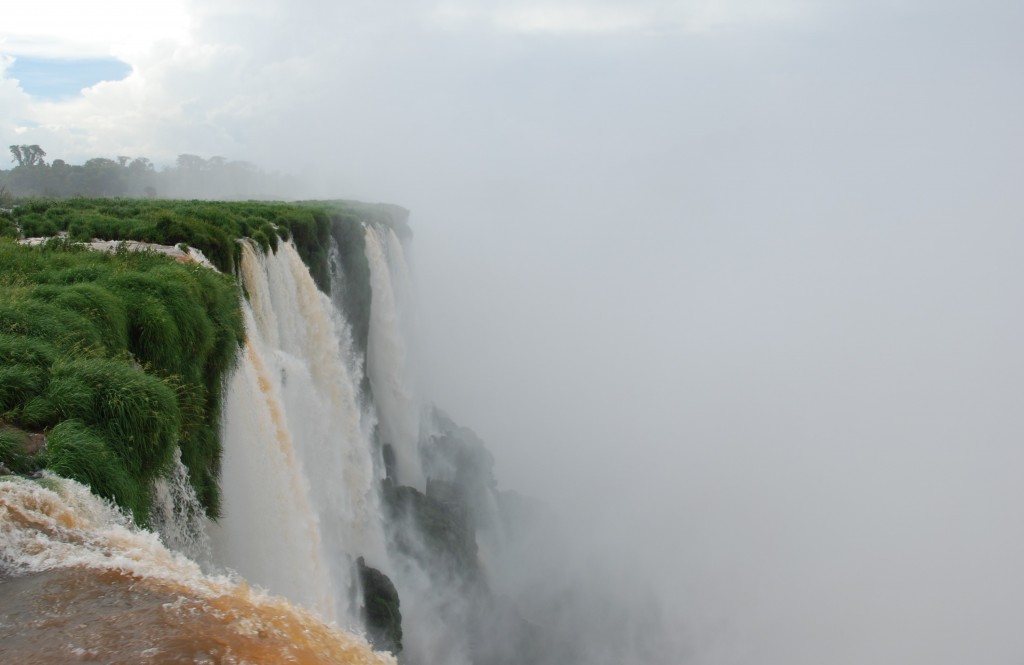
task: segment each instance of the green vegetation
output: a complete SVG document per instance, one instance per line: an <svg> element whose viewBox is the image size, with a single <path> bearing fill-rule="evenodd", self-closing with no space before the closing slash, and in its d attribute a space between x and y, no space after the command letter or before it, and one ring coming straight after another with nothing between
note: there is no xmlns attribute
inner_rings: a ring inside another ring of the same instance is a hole
<svg viewBox="0 0 1024 665"><path fill-rule="evenodd" d="M0 427L0 458L5 468L0 474L11 472L22 474L32 473L38 469L38 462L26 452L32 447L31 436L27 433L10 427Z"/></svg>
<svg viewBox="0 0 1024 665"><path fill-rule="evenodd" d="M281 241L292 241L322 291L331 293L331 243L338 248L336 264L344 287L338 296L360 349L365 351L369 327L370 281L364 250L364 223L376 223L406 234L405 210L392 206L345 202L269 203L77 198L21 200L13 209L0 210L0 463L12 472L28 473L42 466L91 485L93 490L132 511L139 524L148 522L150 482L165 470L178 446L200 500L211 517L219 515L220 414L225 378L232 367L244 335L237 282L233 277L240 262L240 238L250 237L266 252L276 252ZM199 248L221 272L149 252L94 253L78 243L95 239L138 241ZM46 243L31 248L13 241L23 237L51 237ZM26 455L29 440L44 440L48 443L43 453Z"/></svg>
<svg viewBox="0 0 1024 665"><path fill-rule="evenodd" d="M223 272L233 272L240 255L240 248L234 240L241 237L253 237L266 252L275 248L280 234L287 234L291 225L312 224L311 215L292 206L245 203L228 204L194 201L166 201L123 199L28 199L7 214L8 226L0 228L0 234L11 236L18 232L9 225L15 225L25 237L48 237L64 232L72 241L88 241L94 238L106 240L130 240L170 245L184 244L199 249Z"/></svg>
<svg viewBox="0 0 1024 665"><path fill-rule="evenodd" d="M390 578L377 569L366 565L364 558L360 556L357 560L357 570L363 594L364 620L367 627L367 636L375 649L389 651L395 655L403 650L402 640L403 636L399 594Z"/></svg>
<svg viewBox="0 0 1024 665"><path fill-rule="evenodd" d="M339 250L339 267L342 272L341 278L346 286L339 295L341 308L350 324L354 341L361 354L365 357L369 334L370 308L372 297L369 265L365 251L366 240L362 225L356 222L356 212L345 211L336 213L340 223L335 223L330 230Z"/></svg>
<svg viewBox="0 0 1024 665"><path fill-rule="evenodd" d="M254 239L265 252L276 251L280 240L291 240L320 289L331 294L332 267L346 287L338 294L338 303L350 324L357 349L365 355L369 331L371 293L368 263L365 254L364 223L370 223L392 229L401 237L410 235L406 221L408 212L398 206L341 201L286 203L185 201L125 199L78 199L27 199L10 211L0 211L0 237L30 237L47 237L64 232L73 241L104 240L129 240L169 245L183 244L200 250L223 272L234 272L240 260L240 246L234 241L245 236ZM332 240L338 249L338 263L332 266L329 256Z"/></svg>
<svg viewBox="0 0 1024 665"><path fill-rule="evenodd" d="M94 491L131 510L141 524L148 520L150 482L168 468L175 446L180 446L198 495L211 515L218 514L219 424L224 378L233 365L244 334L235 279L194 264L183 264L156 253L101 253L56 240L35 248L0 240L0 425L0 460L13 471L25 472L37 465L90 484ZM46 453L28 459L24 442L31 433L46 433Z"/></svg>
<svg viewBox="0 0 1024 665"><path fill-rule="evenodd" d="M17 197L96 197L177 198L190 197L211 199L282 198L296 189L296 180L285 176L264 173L253 164L216 157L205 159L197 155L180 154L174 164L159 169L146 157L118 156L114 159L103 157L90 158L80 165L72 165L59 158L47 163L47 153L38 145L10 145L9 150L15 166L8 170L0 170L0 190L5 188Z"/></svg>
<svg viewBox="0 0 1024 665"><path fill-rule="evenodd" d="M75 199L26 199L10 211L0 211L0 237L29 237L49 237L64 232L72 241L107 240L129 240L169 245L184 244L200 250L223 272L234 272L241 255L237 238L253 238L265 252L276 250L279 241L291 239L321 289L330 293L329 252L332 234L342 247L345 261L365 261L362 251L364 221L394 225L405 218L394 211L403 211L395 206L362 204L342 201L300 203L216 202L191 200ZM360 270L359 280L368 291L368 268Z"/></svg>

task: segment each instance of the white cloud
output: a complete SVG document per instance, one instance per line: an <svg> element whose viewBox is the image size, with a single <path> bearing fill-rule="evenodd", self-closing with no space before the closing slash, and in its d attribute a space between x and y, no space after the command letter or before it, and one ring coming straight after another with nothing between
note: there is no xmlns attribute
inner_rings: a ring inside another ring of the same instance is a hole
<svg viewBox="0 0 1024 665"><path fill-rule="evenodd" d="M589 2L578 0L559 0L555 2L540 2L529 0L491 4L453 0L439 4L433 11L433 18L438 24L451 29L463 29L482 26L515 33L561 34L565 33L606 34L637 32L697 32L734 24L764 23L768 24L799 20L812 10L811 4L797 0L693 0L689 2L666 0L649 0L637 2Z"/></svg>
<svg viewBox="0 0 1024 665"><path fill-rule="evenodd" d="M129 60L148 49L154 42L165 39L182 39L187 34L189 23L183 0L162 0L158 2L139 2L135 0L104 0L100 2L82 2L78 0L35 0L31 2L13 3L4 9L3 20L0 24L0 53L18 56L58 58L116 57Z"/></svg>
<svg viewBox="0 0 1024 665"><path fill-rule="evenodd" d="M290 136L314 145L321 154L365 143L363 137L351 137L351 127L325 137L320 130L328 121L376 123L394 114L394 109L368 109L362 97L390 93L379 89L385 79L370 72L385 67L384 75L406 85L406 72L421 71L407 80L414 89L427 77L438 77L429 96L467 84L465 77L480 76L488 61L504 68L519 56L494 50L509 34L579 34L595 37L699 29L732 21L785 15L794 0L775 1L770 12L747 0L672 2L657 0L637 3L565 1L545 4L529 0L511 3L427 2L394 7L365 2L342 3L220 0L204 2L181 0L153 5L117 0L89 4L49 0L20 6L0 27L3 49L16 55L81 57L117 55L133 66L133 72L125 81L100 83L73 100L32 104L25 109L38 126L27 130L28 137L73 160L101 153L146 154L155 159L168 159L183 151L224 154L234 157L278 163ZM476 52L469 60L454 53L457 44ZM377 142L398 140L396 133Z"/></svg>
<svg viewBox="0 0 1024 665"><path fill-rule="evenodd" d="M984 636L990 663L1019 661L1020 605L1004 595L1024 589L1019 561L1024 539L1012 507L1022 505L1019 408L1022 371L1020 154L1024 153L1018 7L901 1L898 21L882 1L825 3L829 13L799 2L402 3L196 2L188 37L153 44L157 29L132 56L133 75L63 103L33 104L11 81L0 79L0 138L43 145L51 157L221 155L308 174L329 194L393 201L413 208L424 297L429 301L431 387L495 447L503 486L569 495L581 510L600 501L622 518L596 521L625 543L649 543L666 588L677 589L690 626L719 620L710 608L728 606L731 645L765 663L835 662L835 633L850 641L846 661L895 662L926 633L935 665L972 661L965 631ZM911 600L941 591L952 601L886 615L889 588ZM879 576L859 568L875 542L898 544ZM41 21L0 24L9 42L57 25ZM101 25L86 41L103 54L119 36ZM924 560L942 583L913 581ZM69 24L45 39L83 40ZM903 521L927 529L912 540L900 531ZM939 616L963 631L933 630Z"/></svg>
<svg viewBox="0 0 1024 665"><path fill-rule="evenodd" d="M0 130L5 129L11 132L12 139L11 143L15 143L15 138L28 131L29 115L28 111L29 97L18 86L16 81L6 78L5 73L13 58L0 55ZM24 143L19 139L18 143Z"/></svg>

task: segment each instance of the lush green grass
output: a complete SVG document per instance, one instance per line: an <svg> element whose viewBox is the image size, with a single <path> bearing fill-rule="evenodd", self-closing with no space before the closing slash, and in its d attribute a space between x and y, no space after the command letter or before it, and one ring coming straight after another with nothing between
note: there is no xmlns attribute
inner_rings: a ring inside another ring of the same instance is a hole
<svg viewBox="0 0 1024 665"><path fill-rule="evenodd" d="M336 246L345 289L338 296L360 350L366 352L371 294L363 224L385 225L406 236L405 211L394 206L339 201L279 203L77 198L24 200L11 211L0 211L0 459L10 470L25 472L43 464L57 472L90 484L97 493L115 500L145 525L149 514L149 483L165 470L177 445L200 499L211 516L219 515L220 416L224 383L244 336L237 283L233 277L240 260L240 237L253 238L265 252L275 252L280 242L292 240L321 290L331 293L330 247ZM90 251L73 243L95 239L190 245L199 249L220 269L220 273L151 253L119 251L111 254ZM48 434L48 453L30 459L21 453L27 431ZM11 239L61 234L68 236L36 248L17 245Z"/></svg>
<svg viewBox="0 0 1024 665"><path fill-rule="evenodd" d="M38 461L26 453L29 443L29 434L14 428L4 427L0 429L0 458L9 471L23 474L35 471L39 466Z"/></svg>
<svg viewBox="0 0 1024 665"><path fill-rule="evenodd" d="M264 251L275 251L280 239L292 239L320 288L330 293L329 254L331 235L339 232L348 239L361 233L363 221L389 226L404 236L409 234L405 211L396 206L345 201L325 201L294 203L266 202L225 202L135 199L74 198L70 199L31 199L23 201L10 212L0 212L0 236L16 237L19 226L24 237L52 236L66 231L73 240L85 241L94 238L109 240L133 240L172 245L183 243L200 249L222 272L232 272L241 256L237 238L250 237L257 241Z"/></svg>
<svg viewBox="0 0 1024 665"><path fill-rule="evenodd" d="M0 423L48 435L48 452L41 461L56 472L91 483L95 491L132 510L139 523L148 520L148 484L168 467L175 447L180 446L198 495L212 516L219 511L219 424L224 381L233 364L244 335L237 285L233 277L152 253L100 253L57 241L38 248L0 241ZM0 459L11 468L22 463L9 445L0 448Z"/></svg>
<svg viewBox="0 0 1024 665"><path fill-rule="evenodd" d="M71 419L59 423L49 434L44 462L51 471L90 486L93 492L116 502L133 513L137 520L142 516L147 516L150 508L150 493L149 484L141 478L134 476L126 466L118 453L110 448L110 440L101 432L93 430L81 420Z"/></svg>
<svg viewBox="0 0 1024 665"><path fill-rule="evenodd" d="M184 201L180 200L77 199L32 199L24 201L10 213L0 213L0 236L17 237L17 225L25 237L51 236L65 231L72 240L133 240L170 245L185 244L199 249L223 272L233 272L241 259L237 238L250 237L266 252L275 251L280 240L292 240L320 289L327 293L331 292L330 248L333 241L338 249L346 289L340 294L340 303L352 328L354 340L359 350L365 352L369 327L370 281L365 252L364 223L387 226L403 237L411 235L406 222L407 212L397 206L346 201L316 201L292 203Z"/></svg>

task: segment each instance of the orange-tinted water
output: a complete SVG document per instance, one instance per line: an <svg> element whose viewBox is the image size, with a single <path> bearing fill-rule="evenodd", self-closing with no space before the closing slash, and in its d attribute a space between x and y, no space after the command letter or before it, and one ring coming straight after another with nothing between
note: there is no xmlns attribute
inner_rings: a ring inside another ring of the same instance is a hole
<svg viewBox="0 0 1024 665"><path fill-rule="evenodd" d="M255 603L242 592L209 598L188 595L168 585L134 577L118 571L74 567L10 578L0 582L0 662L24 665L71 663L261 664L289 663L314 665L394 662L371 652L364 644L279 601Z"/></svg>
<svg viewBox="0 0 1024 665"><path fill-rule="evenodd" d="M133 528L120 515L73 482L51 478L47 489L29 481L4 479L0 489L0 663L27 665L61 663L154 663L216 665L341 664L394 665L391 655L372 652L365 641L328 625L301 608L228 579L203 575L195 564L166 550L152 534Z"/></svg>

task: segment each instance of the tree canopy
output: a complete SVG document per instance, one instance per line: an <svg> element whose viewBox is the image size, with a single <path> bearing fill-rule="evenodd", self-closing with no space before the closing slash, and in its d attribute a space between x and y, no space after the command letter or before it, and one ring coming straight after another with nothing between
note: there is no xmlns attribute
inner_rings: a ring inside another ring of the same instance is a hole
<svg viewBox="0 0 1024 665"><path fill-rule="evenodd" d="M31 145L11 145L10 149L12 156L12 161L17 162L18 166L46 166L44 158L47 153L37 144Z"/></svg>
<svg viewBox="0 0 1024 665"><path fill-rule="evenodd" d="M174 165L158 170L150 159L140 156L95 157L79 165L70 165L62 159L54 159L51 165L44 160L47 154L39 145L11 145L10 150L15 166L9 170L0 170L0 191L11 197L104 197L224 199L229 200L252 199L286 199L292 197L297 189L296 182L287 177L263 172L251 163L231 160L218 156L207 158L192 154L180 154Z"/></svg>

